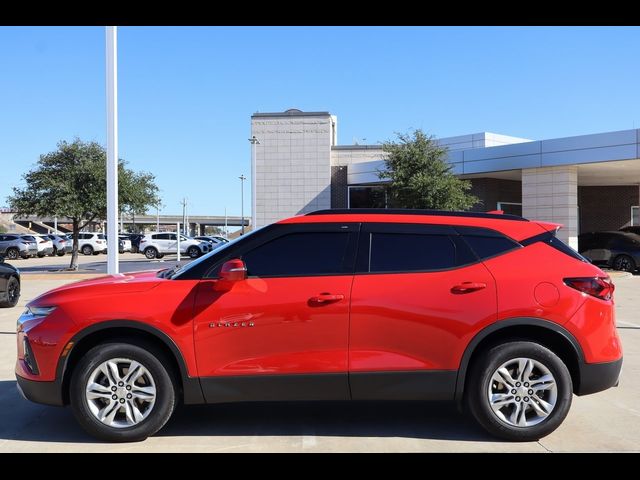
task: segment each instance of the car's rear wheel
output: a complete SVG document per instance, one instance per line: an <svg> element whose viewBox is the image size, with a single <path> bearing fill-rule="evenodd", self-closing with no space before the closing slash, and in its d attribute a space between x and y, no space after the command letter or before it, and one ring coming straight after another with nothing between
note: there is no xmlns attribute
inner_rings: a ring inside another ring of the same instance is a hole
<svg viewBox="0 0 640 480"><path fill-rule="evenodd" d="M174 412L176 401L176 388L171 375L165 367L168 362L161 353L134 344L114 342L101 344L88 351L74 370L71 382L70 399L73 412L77 420L88 433L102 440L118 442L140 441L154 434L164 426Z"/></svg>
<svg viewBox="0 0 640 480"><path fill-rule="evenodd" d="M196 258L200 256L200 249L196 246L192 246L188 248L187 252L190 258Z"/></svg>
<svg viewBox="0 0 640 480"><path fill-rule="evenodd" d="M479 424L492 434L498 437L514 441L535 441L554 431L562 422L570 409L573 388L570 374L566 366L556 354L542 345L532 342L515 341L496 345L481 353L469 372L468 388L465 392L467 407Z"/></svg>
<svg viewBox="0 0 640 480"><path fill-rule="evenodd" d="M19 255L19 251L17 248L13 247L6 249L6 257L11 260L15 260L18 259Z"/></svg>
<svg viewBox="0 0 640 480"><path fill-rule="evenodd" d="M636 265L632 257L623 254L616 257L613 263L613 268L616 270L624 271L633 273L636 269Z"/></svg>
<svg viewBox="0 0 640 480"><path fill-rule="evenodd" d="M84 245L81 250L84 255L92 255L94 252L94 250L92 246L90 245Z"/></svg>
<svg viewBox="0 0 640 480"><path fill-rule="evenodd" d="M66 254L66 250L64 248L56 251L57 256L59 256L61 257L65 255Z"/></svg>
<svg viewBox="0 0 640 480"><path fill-rule="evenodd" d="M149 247L144 250L144 254L147 259L153 259L157 257L158 256L158 252L156 248L154 247Z"/></svg>
<svg viewBox="0 0 640 480"><path fill-rule="evenodd" d="M0 302L0 307L8 307L10 308L15 306L18 302L20 295L20 282L14 277L10 277L7 283L6 300Z"/></svg>

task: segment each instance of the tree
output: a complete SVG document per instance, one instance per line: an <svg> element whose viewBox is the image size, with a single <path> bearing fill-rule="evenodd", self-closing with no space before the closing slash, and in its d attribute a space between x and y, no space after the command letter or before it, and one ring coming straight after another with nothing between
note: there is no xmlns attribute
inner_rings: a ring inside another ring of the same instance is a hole
<svg viewBox="0 0 640 480"><path fill-rule="evenodd" d="M41 155L36 167L23 175L26 187L13 187L13 195L8 197L9 206L20 215L30 215L68 217L73 225L73 248L70 269L77 269L78 245L78 232L95 220L106 218L106 153L104 148L96 142L84 142L77 138L72 142L60 141L56 151ZM120 158L119 163L119 210L142 211L156 202L158 189L153 175L145 172L134 172L126 167L126 162Z"/></svg>
<svg viewBox="0 0 640 480"><path fill-rule="evenodd" d="M478 198L470 194L471 183L455 176L452 172L452 167L446 160L447 149L438 145L431 136L426 135L422 130L418 129L408 134L397 134L399 142L386 141L383 145L383 149L386 154L385 161L386 170L378 170L378 178L391 180L387 189L391 205L400 208L450 210L467 210L479 202Z"/></svg>

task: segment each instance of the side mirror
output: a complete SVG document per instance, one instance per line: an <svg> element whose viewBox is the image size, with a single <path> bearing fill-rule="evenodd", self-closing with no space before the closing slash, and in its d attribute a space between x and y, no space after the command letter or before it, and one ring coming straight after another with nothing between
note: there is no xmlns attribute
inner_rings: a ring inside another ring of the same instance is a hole
<svg viewBox="0 0 640 480"><path fill-rule="evenodd" d="M232 259L223 264L219 275L219 279L216 283L215 289L219 291L229 291L235 283L246 279L247 273L246 266L242 260L238 259Z"/></svg>

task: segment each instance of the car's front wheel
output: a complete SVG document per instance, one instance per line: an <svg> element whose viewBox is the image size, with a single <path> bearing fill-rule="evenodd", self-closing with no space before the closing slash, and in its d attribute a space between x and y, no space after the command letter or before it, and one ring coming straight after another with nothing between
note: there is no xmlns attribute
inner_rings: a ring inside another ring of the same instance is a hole
<svg viewBox="0 0 640 480"><path fill-rule="evenodd" d="M8 280L6 288L6 298L4 301L0 301L0 307L14 307L18 302L20 295L20 283L17 278L12 276Z"/></svg>
<svg viewBox="0 0 640 480"><path fill-rule="evenodd" d="M197 258L199 257L201 253L200 249L196 246L191 246L187 251L188 254L190 258Z"/></svg>
<svg viewBox="0 0 640 480"><path fill-rule="evenodd" d="M551 433L561 424L570 409L573 388L570 374L565 364L555 353L540 344L524 341L514 341L497 345L479 354L469 372L468 388L465 392L467 407L479 424L493 435L512 441L535 441Z"/></svg>
<svg viewBox="0 0 640 480"><path fill-rule="evenodd" d="M70 389L71 406L76 419L87 432L99 439L116 442L141 441L154 434L164 426L173 413L176 403L176 389L171 375L165 367L168 363L161 353L134 344L113 342L101 344L93 348L86 353L73 372Z"/></svg>

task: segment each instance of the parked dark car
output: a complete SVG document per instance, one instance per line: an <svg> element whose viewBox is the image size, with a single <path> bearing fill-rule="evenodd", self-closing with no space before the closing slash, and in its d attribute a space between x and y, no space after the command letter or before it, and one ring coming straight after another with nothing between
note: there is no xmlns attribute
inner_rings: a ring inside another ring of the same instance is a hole
<svg viewBox="0 0 640 480"><path fill-rule="evenodd" d="M631 226L623 227L623 228L619 230L623 232L632 233L638 235L640 235L640 225L634 225L636 226Z"/></svg>
<svg viewBox="0 0 640 480"><path fill-rule="evenodd" d="M634 272L640 264L640 236L633 233L618 231L606 231L602 232L592 232L583 234L579 236L579 252L595 264L605 265L614 269L630 272Z"/></svg>
<svg viewBox="0 0 640 480"><path fill-rule="evenodd" d="M131 241L131 253L138 253L139 251L140 240L146 235L143 234L127 234L127 235Z"/></svg>
<svg viewBox="0 0 640 480"><path fill-rule="evenodd" d="M0 255L0 307L14 307L18 302L20 295L20 274L18 269L9 264L4 262L4 257Z"/></svg>

